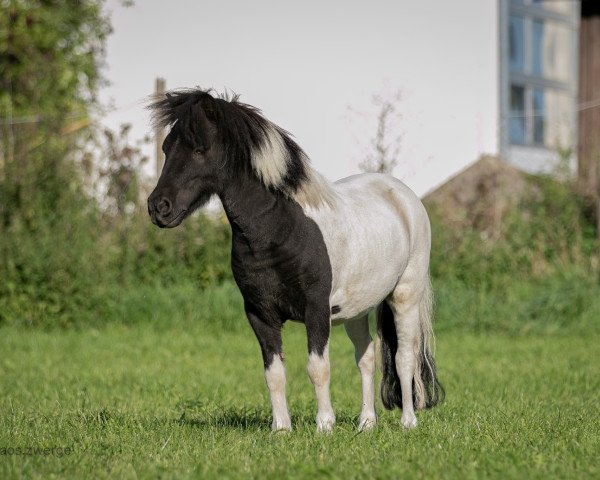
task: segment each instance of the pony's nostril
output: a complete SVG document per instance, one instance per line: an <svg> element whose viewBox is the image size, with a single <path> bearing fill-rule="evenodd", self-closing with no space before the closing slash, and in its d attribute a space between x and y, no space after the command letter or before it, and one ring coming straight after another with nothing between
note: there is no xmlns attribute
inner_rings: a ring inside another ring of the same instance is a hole
<svg viewBox="0 0 600 480"><path fill-rule="evenodd" d="M172 209L172 205L170 201L168 199L164 198L157 204L157 211L162 217L169 215Z"/></svg>

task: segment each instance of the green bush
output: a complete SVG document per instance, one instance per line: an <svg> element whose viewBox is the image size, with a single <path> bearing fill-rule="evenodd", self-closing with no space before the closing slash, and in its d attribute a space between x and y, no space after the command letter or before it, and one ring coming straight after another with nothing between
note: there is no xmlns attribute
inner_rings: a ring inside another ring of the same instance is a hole
<svg viewBox="0 0 600 480"><path fill-rule="evenodd" d="M175 230L161 230L151 224L144 209L138 205L127 217L106 213L73 182L77 172L58 177L66 186L70 181L75 187L65 190L52 212L38 204L27 218L16 218L0 239L3 255L3 281L0 285L0 323L49 327L62 326L99 327L109 322L135 323L144 322L155 328L199 322L219 328L229 329L245 324L240 294L232 281L230 266L230 230L225 218L196 213ZM437 302L436 330L455 329L477 332L501 332L506 334L549 333L565 330L583 332L600 328L600 287L598 281L598 247L593 227L581 212L579 201L569 185L539 177L533 180L532 192L503 222L503 233L498 239L487 239L478 230L449 228L433 211L431 215L433 231L432 274Z"/></svg>
<svg viewBox="0 0 600 480"><path fill-rule="evenodd" d="M437 302L436 331L456 328L477 332L501 332L509 334L548 333L565 330L582 333L600 330L600 286L598 274L599 247L593 223L583 213L582 204L572 185L544 177L531 177L530 191L513 211L509 212L502 224L502 231L498 238L489 238L476 228L458 228L449 226L439 212L430 212L432 223L432 246L431 269Z"/></svg>
<svg viewBox="0 0 600 480"><path fill-rule="evenodd" d="M440 279L459 280L477 289L502 291L518 280L529 278L533 280L567 271L577 272L584 277L597 278L599 253L595 230L591 221L584 216L580 200L569 183L561 183L546 177L534 177L529 180L531 184L530 192L504 219L501 233L498 238L490 239L476 228L458 228L449 226L439 212L430 212L432 224L432 249L431 270L434 277Z"/></svg>
<svg viewBox="0 0 600 480"><path fill-rule="evenodd" d="M126 236L118 233L125 226L102 218L92 207L81 212L74 208L73 214L39 222L35 229L27 228L15 221L0 239L0 245L6 254L2 270L3 281L0 285L0 323L23 324L46 326L97 325L118 317L115 312L127 313L127 318L144 316L128 310L131 300L145 298L155 311L168 314L177 299L181 300L184 291L191 305L196 305L193 296L203 295L203 290L217 287L232 278L229 265L230 229L221 219L214 219L197 213L176 230L158 230L143 213L127 224ZM125 300L124 310L120 310L117 303ZM164 292L176 295L171 300ZM145 318L153 317L150 310Z"/></svg>

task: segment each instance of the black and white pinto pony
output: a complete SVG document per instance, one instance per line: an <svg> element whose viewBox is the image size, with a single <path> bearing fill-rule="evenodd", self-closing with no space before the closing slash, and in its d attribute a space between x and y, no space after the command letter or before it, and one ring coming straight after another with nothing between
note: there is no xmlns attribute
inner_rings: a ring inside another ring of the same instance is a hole
<svg viewBox="0 0 600 480"><path fill-rule="evenodd" d="M175 227L216 193L220 198L232 229L232 272L244 299L245 312L262 350L266 380L272 406L272 430L292 429L286 398L281 329L286 320L291 319L305 323L308 341L308 373L316 394L317 406L316 422L318 431L331 431L336 421L330 398L330 366L328 350L331 325L343 324L355 348L355 357L362 380L362 409L359 420L359 430L369 429L376 425L374 386L375 347L369 332L368 313L376 307L382 371L381 396L386 409L402 408L401 424L408 429L417 426L415 410L431 407L443 400L444 392L437 379L432 350L432 294L429 277L430 222L420 199L402 182L387 174L360 174L330 183L312 168L305 154L286 131L263 117L259 110L230 97L213 95L211 90L190 89L171 92L150 104L156 126L171 127L162 147L167 159L157 185L147 201L151 221L159 227Z"/></svg>

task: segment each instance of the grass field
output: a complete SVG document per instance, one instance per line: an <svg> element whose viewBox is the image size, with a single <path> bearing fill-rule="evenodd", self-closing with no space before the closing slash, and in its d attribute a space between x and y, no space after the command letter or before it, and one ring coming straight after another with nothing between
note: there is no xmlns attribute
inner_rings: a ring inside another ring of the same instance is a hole
<svg viewBox="0 0 600 480"><path fill-rule="evenodd" d="M447 403L430 411L418 413L419 427L414 431L404 431L399 424L400 411L388 412L379 407L379 424L374 432L357 434L356 427L360 404L360 387L351 344L340 327L334 330L331 349L333 402L338 421L333 435L317 435L314 423L315 405L311 386L305 371L305 338L302 325L286 324L285 342L289 400L294 430L287 434L271 434L269 406L258 346L248 326L220 332L201 324L167 326L110 324L100 329L45 330L8 327L0 328L0 453L0 478L346 478L599 478L600 365L598 361L600 335L585 336L566 333L539 335L476 335L441 329L437 342L441 378L447 390ZM10 448L70 448L69 455L10 455Z"/></svg>

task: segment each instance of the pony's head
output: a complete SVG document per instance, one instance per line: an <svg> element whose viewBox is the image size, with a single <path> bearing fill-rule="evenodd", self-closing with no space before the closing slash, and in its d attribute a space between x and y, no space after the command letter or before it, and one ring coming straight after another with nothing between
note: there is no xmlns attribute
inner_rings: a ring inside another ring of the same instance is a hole
<svg viewBox="0 0 600 480"><path fill-rule="evenodd" d="M167 93L166 97L151 104L149 108L153 109L153 119L156 126L170 129L161 147L165 155L165 163L156 187L148 199L148 210L153 223L161 227L174 227L180 224L186 216L207 202L211 196L219 191L223 181L223 154L222 147L217 140L217 134L212 104L215 99L207 92L185 92Z"/></svg>
<svg viewBox="0 0 600 480"><path fill-rule="evenodd" d="M280 192L304 205L316 206L322 203L330 203L331 190L326 181L310 167L307 156L285 131L263 117L259 110L238 101L237 95L232 98L213 96L210 90L191 89L171 92L148 106L153 111L153 122L156 127L170 128L162 147L165 157L165 163L156 187L148 199L148 210L153 223L161 227L174 227L180 224L186 216L206 203L213 194L220 194L224 188L243 175L254 176L262 183L263 187Z"/></svg>

